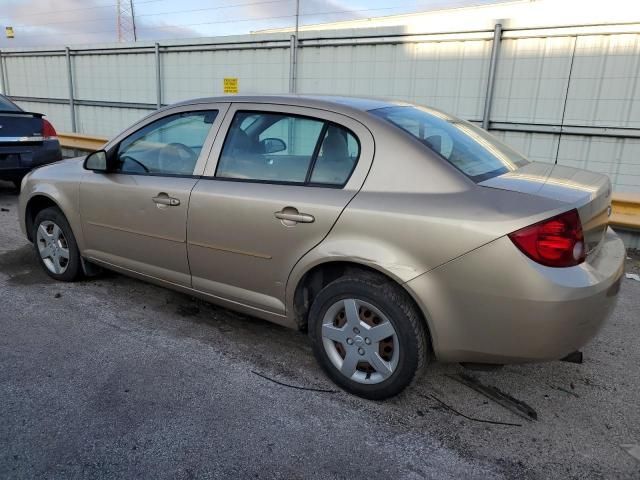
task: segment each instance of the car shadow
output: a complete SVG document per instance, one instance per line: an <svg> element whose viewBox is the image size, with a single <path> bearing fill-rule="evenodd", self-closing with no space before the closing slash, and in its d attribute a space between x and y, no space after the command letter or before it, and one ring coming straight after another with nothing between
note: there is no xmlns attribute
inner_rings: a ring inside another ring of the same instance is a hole
<svg viewBox="0 0 640 480"><path fill-rule="evenodd" d="M15 187L13 183L1 180L0 181L0 200L4 197L12 197L14 198L18 196L19 190Z"/></svg>

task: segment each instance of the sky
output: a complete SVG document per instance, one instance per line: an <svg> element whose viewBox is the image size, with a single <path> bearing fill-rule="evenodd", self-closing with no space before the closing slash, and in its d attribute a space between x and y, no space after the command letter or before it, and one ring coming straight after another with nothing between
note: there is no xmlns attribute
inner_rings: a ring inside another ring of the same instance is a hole
<svg viewBox="0 0 640 480"><path fill-rule="evenodd" d="M240 34L263 29L293 26L295 22L296 0L133 0L133 6L138 40L155 40L206 37ZM0 0L0 48L68 45L113 42L117 41L117 0ZM417 12L480 4L497 3L502 0L300 0L300 24L303 25ZM12 39L7 39L4 30L5 26L12 26L16 36Z"/></svg>

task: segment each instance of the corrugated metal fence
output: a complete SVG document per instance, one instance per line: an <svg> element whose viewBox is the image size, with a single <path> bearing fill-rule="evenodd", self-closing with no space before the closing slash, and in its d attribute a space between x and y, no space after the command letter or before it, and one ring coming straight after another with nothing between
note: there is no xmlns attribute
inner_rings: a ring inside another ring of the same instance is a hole
<svg viewBox="0 0 640 480"><path fill-rule="evenodd" d="M395 98L439 108L481 124L532 159L582 167L609 174L617 191L640 192L640 24L570 26L557 28L409 34L399 27L302 33L297 41L287 34L250 35L157 44L143 42L61 50L13 50L0 52L1 88L25 108L46 113L59 130L109 137L157 107L190 97L222 95L224 77L238 78L239 93L320 93Z"/></svg>

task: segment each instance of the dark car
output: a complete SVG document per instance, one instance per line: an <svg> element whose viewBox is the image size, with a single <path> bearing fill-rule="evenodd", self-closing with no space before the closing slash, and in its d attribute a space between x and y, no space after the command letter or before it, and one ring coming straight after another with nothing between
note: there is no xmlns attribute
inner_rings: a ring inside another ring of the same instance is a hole
<svg viewBox="0 0 640 480"><path fill-rule="evenodd" d="M50 122L43 118L43 114L38 113L26 112L6 97L0 94L0 179L12 181L19 189L22 178L33 168L58 161L62 158L61 150L56 131Z"/></svg>

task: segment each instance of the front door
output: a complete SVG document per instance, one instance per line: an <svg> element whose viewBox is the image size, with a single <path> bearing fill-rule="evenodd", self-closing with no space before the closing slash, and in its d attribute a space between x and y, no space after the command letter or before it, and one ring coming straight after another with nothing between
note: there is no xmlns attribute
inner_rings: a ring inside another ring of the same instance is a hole
<svg viewBox="0 0 640 480"><path fill-rule="evenodd" d="M373 141L369 132L357 121L337 114L308 108L259 105L235 104L230 108L215 144L203 178L193 189L188 224L188 253L191 267L193 287L233 302L280 315L285 314L285 291L287 279L296 262L327 235L342 211L362 185L373 156Z"/></svg>
<svg viewBox="0 0 640 480"><path fill-rule="evenodd" d="M108 155L115 155L115 166L111 173L86 172L80 187L80 208L86 249L82 253L85 257L183 286L190 286L191 282L186 246L186 225L190 194L202 170L221 120L218 109L211 107L195 110L196 105L172 111L164 112L144 123L109 149Z"/></svg>

